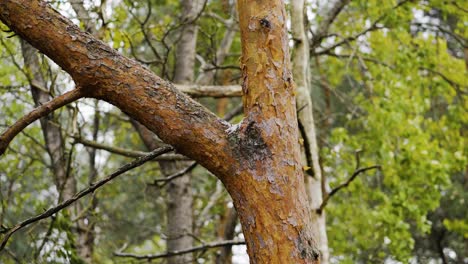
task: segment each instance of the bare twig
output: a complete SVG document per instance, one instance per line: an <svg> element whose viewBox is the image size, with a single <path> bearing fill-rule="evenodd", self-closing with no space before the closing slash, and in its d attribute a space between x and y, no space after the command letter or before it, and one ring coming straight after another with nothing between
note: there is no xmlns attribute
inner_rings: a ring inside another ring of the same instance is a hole
<svg viewBox="0 0 468 264"><path fill-rule="evenodd" d="M223 117L223 120L228 121L232 120L234 117L242 113L243 111L243 104L241 103L229 112Z"/></svg>
<svg viewBox="0 0 468 264"><path fill-rule="evenodd" d="M318 214L322 213L330 198L343 188L347 187L358 175L366 171L374 169L381 169L381 165L375 165L367 167L361 168L360 167L360 159L359 154L363 151L358 149L355 153L356 162L356 166L355 170L351 176L343 183L342 183L336 187L324 197L323 201L319 208L315 210Z"/></svg>
<svg viewBox="0 0 468 264"><path fill-rule="evenodd" d="M44 212L33 217L27 219L19 223L13 227L8 229L1 241L0 247L0 251L4 249L8 240L14 233L27 226L38 221L52 216L88 194L92 193L104 185L118 176L130 170L140 166L149 161L155 158L160 155L174 150L171 146L166 146L157 149L151 152L147 155L141 157L121 167L113 173L101 180L97 182L92 184L88 187L77 193L71 198L61 203L56 206L49 209Z"/></svg>
<svg viewBox="0 0 468 264"><path fill-rule="evenodd" d="M195 85L175 85L176 88L192 97L212 97L216 98L227 97L238 97L242 96L242 90L240 85L231 85L219 86L199 85Z"/></svg>
<svg viewBox="0 0 468 264"><path fill-rule="evenodd" d="M9 144L17 134L18 134L31 123L41 118L46 116L57 109L68 104L77 100L85 96L81 90L77 88L64 94L59 96L44 104L36 108L29 113L25 115L21 118L14 124L7 128L7 130L0 135L0 156L4 153Z"/></svg>
<svg viewBox="0 0 468 264"><path fill-rule="evenodd" d="M193 170L198 164L197 162L191 162L190 165L183 169L173 174L161 179L157 179L152 183L149 185L157 186L161 188L168 184L171 181L177 178L181 177L187 173Z"/></svg>
<svg viewBox="0 0 468 264"><path fill-rule="evenodd" d="M337 0L333 5L328 11L321 23L319 25L315 33L312 38L311 43L311 47L313 48L320 44L321 41L327 34L331 25L339 14L343 9L350 1L351 0Z"/></svg>
<svg viewBox="0 0 468 264"><path fill-rule="evenodd" d="M374 21L371 25L371 26L365 29L357 34L356 35L347 37L329 47L325 48L324 50L316 51L313 48L311 51L311 55L315 55L315 56L324 54L344 44L346 44L357 39L361 36L367 34L367 33L381 28L379 25L380 22L395 10L411 0L403 0L399 2L395 5L395 6L391 8L390 12L387 12L383 14Z"/></svg>
<svg viewBox="0 0 468 264"><path fill-rule="evenodd" d="M141 156L148 155L150 152L141 151L122 148L108 145L97 142L96 141L88 140L78 136L72 136L76 142L88 147L96 149L104 150L108 152L131 158L136 158ZM182 160L189 160L189 158L179 154L164 154L153 159L159 161L163 160L165 161Z"/></svg>
<svg viewBox="0 0 468 264"><path fill-rule="evenodd" d="M241 245L245 244L245 241L237 240L228 240L224 241L209 243L203 245L182 250L174 251L165 253L150 255L152 254L144 255L139 255L131 253L118 252L114 252L114 255L118 257L125 257L143 260L150 260L170 257L173 256L181 255L198 251L206 250L208 249L222 247L237 245Z"/></svg>

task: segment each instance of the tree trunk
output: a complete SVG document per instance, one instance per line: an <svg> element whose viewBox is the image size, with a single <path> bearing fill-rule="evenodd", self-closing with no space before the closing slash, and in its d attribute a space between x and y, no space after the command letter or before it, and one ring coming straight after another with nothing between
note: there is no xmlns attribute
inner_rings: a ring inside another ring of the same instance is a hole
<svg viewBox="0 0 468 264"><path fill-rule="evenodd" d="M316 247L310 222L310 210L304 184L297 125L294 85L290 71L285 7L283 1L275 0L239 1L238 6L242 44L243 98L246 117L239 126L232 126L177 90L173 86L131 59L126 58L89 34L81 32L78 27L48 6L43 0L5 0L0 2L0 19L15 32L53 60L72 76L83 96L104 100L116 106L157 134L164 141L172 145L181 153L195 160L208 169L221 180L232 197L241 222L251 263L319 263L319 252Z"/></svg>
<svg viewBox="0 0 468 264"><path fill-rule="evenodd" d="M226 213L222 222L222 226L219 228L218 235L221 241L233 240L235 236L235 229L237 222L238 216L237 218L237 213L234 208L229 208ZM220 253L216 257L215 264L232 264L232 246L227 246L220 249Z"/></svg>
<svg viewBox="0 0 468 264"><path fill-rule="evenodd" d="M51 114L40 120L41 126L45 141L45 147L51 159L51 165L56 187L60 195L60 200L69 200L76 192L76 179L69 172L67 175L67 160L65 148L65 143L62 136L61 129L57 124L54 115ZM36 49L24 41L20 41L25 65L30 76L28 77L31 85L31 91L35 106L41 105L47 102L52 98L47 91L47 84L42 75ZM90 232L83 232L79 220L77 223L77 231L76 236L77 240L76 247L78 254L86 263L91 263L92 251L92 243ZM80 210L79 203L69 209L71 218L74 219Z"/></svg>
<svg viewBox="0 0 468 264"><path fill-rule="evenodd" d="M299 144L295 102L295 90L289 64L288 38L286 30L286 15L283 1L276 0L272 1L261 0L257 1L239 0L238 8L242 46L241 68L243 73L243 101L246 117L238 130L238 134L230 137L239 145L239 151L234 155L239 157L241 170L236 177L222 178L233 200L240 218L249 254L252 263L318 263L319 254L314 241L310 224L310 212L305 191Z"/></svg>
<svg viewBox="0 0 468 264"><path fill-rule="evenodd" d="M168 186L167 223L167 251L172 252L189 248L193 246L193 211L193 198L191 182L192 176L190 172L171 181ZM198 14L201 10L202 4L202 0L184 0L181 2L182 8L182 22L184 25L182 28L181 36L176 48L176 62L175 73L173 81L178 84L186 84L193 83L195 62L198 27L195 22ZM160 164L162 173L166 176L171 175L190 165L188 162L166 162L162 161ZM193 259L191 254L173 256L168 258L168 264L190 263Z"/></svg>
<svg viewBox="0 0 468 264"><path fill-rule="evenodd" d="M309 63L310 59L309 42L304 20L305 14L305 4L304 0L292 0L291 19L291 27L294 41L293 72L294 78L297 85L297 92L296 101L299 108L301 109L298 114L300 126L301 134L303 141L306 160L305 166L311 169L312 175L306 177L305 181L307 193L310 201L313 228L321 255L321 264L327 264L329 256L327 233L326 232L326 224L325 211L318 213L315 209L319 208L323 200L322 185L322 174L319 162L319 154L313 114L313 104L311 96L310 77L310 70Z"/></svg>

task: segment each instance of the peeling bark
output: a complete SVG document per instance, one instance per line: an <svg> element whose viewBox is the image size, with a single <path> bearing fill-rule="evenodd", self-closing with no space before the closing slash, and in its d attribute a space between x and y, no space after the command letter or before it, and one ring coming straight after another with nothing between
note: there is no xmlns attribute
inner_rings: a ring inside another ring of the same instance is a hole
<svg viewBox="0 0 468 264"><path fill-rule="evenodd" d="M295 91L290 70L288 40L286 29L286 15L283 1L255 1L239 0L238 7L242 46L241 66L243 73L244 112L247 116L240 126L238 135L231 135L230 140L239 146L234 154L240 159L242 171L236 180L228 179L223 181L233 199L242 224L243 232L247 242L248 251L252 263L318 263L319 255L310 225L310 211L307 204L299 145L295 101Z"/></svg>

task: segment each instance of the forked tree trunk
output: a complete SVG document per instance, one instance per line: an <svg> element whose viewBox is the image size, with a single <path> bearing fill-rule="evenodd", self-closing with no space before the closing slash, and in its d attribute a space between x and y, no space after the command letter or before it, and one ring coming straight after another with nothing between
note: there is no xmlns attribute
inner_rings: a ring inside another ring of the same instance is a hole
<svg viewBox="0 0 468 264"><path fill-rule="evenodd" d="M239 0L238 5L242 44L243 98L246 117L239 126L233 126L223 121L197 103L175 89L173 85L163 80L131 59L125 58L89 34L81 32L78 27L49 7L43 0L2 0L0 4L0 19L15 32L53 60L72 76L83 96L97 98L113 104L150 129L166 142L173 145L178 151L199 162L221 180L232 197L241 222L251 263L319 263L319 252L314 241L310 217L310 210L304 184L297 125L294 85L290 71L285 7L282 0Z"/></svg>

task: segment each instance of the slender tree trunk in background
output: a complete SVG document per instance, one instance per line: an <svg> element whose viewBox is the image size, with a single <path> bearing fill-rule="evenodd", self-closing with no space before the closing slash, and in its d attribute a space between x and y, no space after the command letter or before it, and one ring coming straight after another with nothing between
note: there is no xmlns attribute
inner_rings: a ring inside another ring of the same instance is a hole
<svg viewBox="0 0 468 264"><path fill-rule="evenodd" d="M107 101L120 109L155 133L165 142L172 145L181 153L197 161L221 180L232 198L242 226L251 263L320 263L319 254L310 222L310 208L305 188L298 134L294 86L291 73L284 1L276 0L238 1L242 48L241 66L243 74L244 109L246 117L239 126L234 126L222 120L202 106L175 89L173 85L159 77L138 63L121 55L89 34L85 34L75 25L48 6L43 0L2 0L0 4L0 20L15 32L53 60L73 77L79 94ZM0 140L0 153L3 153L6 143Z"/></svg>
<svg viewBox="0 0 468 264"><path fill-rule="evenodd" d="M167 209L167 250L171 252L189 248L193 246L193 198L191 182L192 176L190 172L180 177L176 178L169 183L167 190L168 194ZM182 8L182 21L183 25L180 39L176 48L176 60L175 73L173 81L178 84L186 84L193 83L194 79L194 73L198 27L195 20L202 7L202 0L184 0L181 2ZM189 165L189 162L175 161L166 162L162 161L160 165L162 173L166 176L176 173ZM167 262L170 264L189 263L192 261L192 254L181 255L169 257Z"/></svg>
<svg viewBox="0 0 468 264"><path fill-rule="evenodd" d="M189 248L193 246L192 228L193 226L193 198L190 173L188 173L183 176L175 179L170 182L167 189L168 194L167 207L167 251L171 252ZM188 166L188 162L174 161L165 162L161 161L160 164L162 172L164 175L168 176L179 171ZM192 259L192 254L169 257L167 263L171 263L175 264L182 263L191 263Z"/></svg>
<svg viewBox="0 0 468 264"><path fill-rule="evenodd" d="M233 240L235 236L235 228L237 224L238 216L237 218L237 213L234 208L229 208L224 217L222 226L219 228L218 235L221 241L226 240ZM216 257L216 264L232 264L232 246L227 246L220 249L220 253Z"/></svg>
<svg viewBox="0 0 468 264"><path fill-rule="evenodd" d="M73 176L68 177L67 172L67 159L65 151L65 146L60 127L58 127L54 119L54 114L51 114L46 117L41 119L40 121L44 137L47 151L51 159L51 163L57 189L62 196L60 200L66 200L72 197L76 191L76 182ZM24 59L25 66L30 74L31 91L34 102L36 106L43 104L51 100L50 92L47 92L47 84L42 75L36 49L24 41L21 41L22 50Z"/></svg>
<svg viewBox="0 0 468 264"><path fill-rule="evenodd" d="M91 198L91 206L87 207L81 218L77 220L78 228L77 247L79 256L87 263L92 263L92 256L94 249L94 226L95 224L92 220L94 211L97 206L98 202L97 198L93 195ZM84 25L86 31L98 37L98 31L96 25L92 19L88 10L84 6L82 0L69 0L70 3L77 16L78 20ZM89 160L89 170L88 183L94 182L97 176L96 163L96 149L92 148L88 148ZM95 113L93 125L93 140L96 142L99 128L99 124L98 99L95 102ZM83 206L79 206L81 209Z"/></svg>
<svg viewBox="0 0 468 264"><path fill-rule="evenodd" d="M193 83L194 76L194 72L198 27L195 20L201 11L202 5L204 0L181 0L182 10L182 16L181 23L183 23L181 36L176 48L176 62L174 78L174 82L177 83L184 84Z"/></svg>
<svg viewBox="0 0 468 264"><path fill-rule="evenodd" d="M311 96L310 77L310 69L309 64L310 58L309 43L304 19L306 10L305 9L305 0L292 0L291 19L291 26L294 43L294 51L292 60L294 77L297 87L297 91L296 102L300 110L298 116L306 159L306 166L310 168L312 172L310 176L306 176L305 181L307 193L310 201L313 228L321 255L321 263L327 264L329 256L328 241L326 231L326 223L325 212L317 213L315 209L320 207L323 199L322 186L322 174L319 162L319 154L313 114L313 104Z"/></svg>
<svg viewBox="0 0 468 264"><path fill-rule="evenodd" d="M87 206L82 216L78 219L79 233L78 239L79 251L80 256L88 263L93 263L92 258L94 250L95 228L96 220L94 216L95 209L97 208L98 202L97 197L93 194L90 198L90 206ZM96 148L88 148L89 167L88 184L92 184L96 181L98 174L96 166ZM98 131L99 133L100 118L98 106L98 100L95 100L94 106L95 110L93 123L93 127L92 140L97 143Z"/></svg>
<svg viewBox="0 0 468 264"><path fill-rule="evenodd" d="M55 184L60 196L60 200L69 200L76 192L76 179L71 175L67 174L68 163L65 148L65 143L62 134L61 129L55 119L54 114L47 115L47 117L40 119L41 126L45 142L45 147L50 157L51 165ZM48 91L47 84L42 74L40 67L37 50L22 39L21 44L25 67L29 75L29 80L31 87L31 91L35 106L41 105L53 99ZM78 206L74 206L69 209L71 219L75 218L76 214L79 210ZM76 244L78 254L85 260L91 257L90 255L82 254L80 244Z"/></svg>

